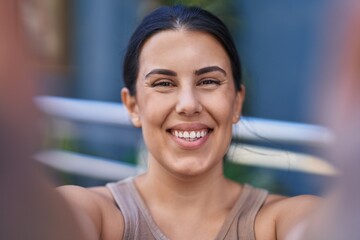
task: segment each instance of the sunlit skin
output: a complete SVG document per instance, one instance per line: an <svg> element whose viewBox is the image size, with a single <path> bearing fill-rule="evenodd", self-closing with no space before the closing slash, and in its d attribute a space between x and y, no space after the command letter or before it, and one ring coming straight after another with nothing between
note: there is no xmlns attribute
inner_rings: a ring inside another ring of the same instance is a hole
<svg viewBox="0 0 360 240"><path fill-rule="evenodd" d="M179 178L185 178L191 176L197 176L215 168L217 172L222 173L222 160L231 140L232 130L232 125L239 120L244 94L244 90L236 92L230 66L230 61L223 47L210 35L198 32L182 30L175 31L164 31L150 38L143 46L139 61L140 67L136 87L136 97L129 97L127 90L123 90L123 97L130 98L129 110L136 126L142 127L144 139L149 151L148 160L151 168L159 165L167 172ZM175 130L181 132L185 131L197 133L203 131L207 135L194 141L187 141L181 138L174 136Z"/></svg>

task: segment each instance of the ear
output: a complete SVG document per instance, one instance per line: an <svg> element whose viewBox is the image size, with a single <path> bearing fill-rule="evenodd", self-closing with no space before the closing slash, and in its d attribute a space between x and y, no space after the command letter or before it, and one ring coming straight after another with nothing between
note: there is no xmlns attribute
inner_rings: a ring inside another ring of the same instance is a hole
<svg viewBox="0 0 360 240"><path fill-rule="evenodd" d="M141 122L138 105L137 103L136 96L131 95L129 90L127 88L123 88L121 91L121 97L122 101L126 108L131 119L132 124L136 127L140 128L141 126Z"/></svg>
<svg viewBox="0 0 360 240"><path fill-rule="evenodd" d="M234 105L233 114L233 118L232 120L233 124L236 124L240 119L242 111L242 109L245 97L245 89L244 85L241 85L240 91L239 89L236 93L236 95Z"/></svg>

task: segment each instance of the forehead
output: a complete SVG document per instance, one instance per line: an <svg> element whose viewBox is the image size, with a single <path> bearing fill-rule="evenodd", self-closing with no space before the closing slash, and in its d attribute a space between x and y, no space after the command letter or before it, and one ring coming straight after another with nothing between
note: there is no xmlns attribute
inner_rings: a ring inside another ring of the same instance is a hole
<svg viewBox="0 0 360 240"><path fill-rule="evenodd" d="M140 72L142 68L153 67L152 65L165 65L169 67L174 67L178 68L183 67L203 67L207 65L219 65L224 68L230 68L230 60L225 50L219 41L210 34L198 31L192 31L181 29L179 30L170 30L159 32L148 39L143 46L139 58Z"/></svg>

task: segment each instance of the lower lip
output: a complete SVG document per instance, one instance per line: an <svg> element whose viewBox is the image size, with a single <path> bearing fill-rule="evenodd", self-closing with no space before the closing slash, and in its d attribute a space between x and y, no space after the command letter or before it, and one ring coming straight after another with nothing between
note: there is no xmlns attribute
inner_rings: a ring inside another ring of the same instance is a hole
<svg viewBox="0 0 360 240"><path fill-rule="evenodd" d="M194 141L186 141L185 139L179 138L175 136L170 133L169 133L174 141L182 148L187 150L191 150L196 149L200 147L206 142L209 137L209 136L211 133L211 131L209 131L205 136Z"/></svg>

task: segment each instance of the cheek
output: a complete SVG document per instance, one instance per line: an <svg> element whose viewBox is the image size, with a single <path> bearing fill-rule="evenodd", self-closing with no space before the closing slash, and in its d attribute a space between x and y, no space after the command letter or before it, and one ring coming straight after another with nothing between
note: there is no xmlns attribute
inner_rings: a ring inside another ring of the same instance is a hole
<svg viewBox="0 0 360 240"><path fill-rule="evenodd" d="M165 98L162 96L158 96L153 94L151 95L144 92L138 100L139 110L142 126L143 128L147 128L148 125L152 126L157 126L157 128L162 125L166 118L170 113L173 107L173 105L170 97Z"/></svg>
<svg viewBox="0 0 360 240"><path fill-rule="evenodd" d="M215 118L216 117L217 121L220 121L223 125L227 122L232 123L232 121L234 113L234 108L235 100L234 102L235 97L231 94L227 93L220 93L215 96L209 96L208 98L205 102L207 103L207 108L212 110L211 111Z"/></svg>

